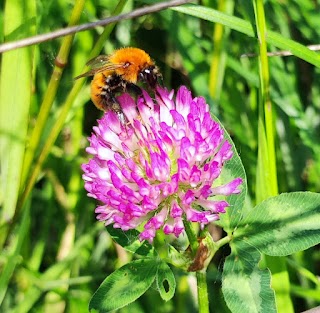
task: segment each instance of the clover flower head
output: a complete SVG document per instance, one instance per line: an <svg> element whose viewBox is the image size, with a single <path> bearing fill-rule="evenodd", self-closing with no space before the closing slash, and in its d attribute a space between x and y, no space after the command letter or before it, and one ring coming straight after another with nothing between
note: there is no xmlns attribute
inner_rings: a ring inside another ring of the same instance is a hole
<svg viewBox="0 0 320 313"><path fill-rule="evenodd" d="M99 200L101 204L96 209L97 219L125 231L138 228L142 230L138 239L152 242L158 230L162 229L164 233L178 237L184 232L184 220L197 223L202 227L211 222L219 219L219 214L224 213L229 204L217 195L229 195L239 193L242 179L238 178L224 185L215 184L221 173L224 163L232 158L232 145L224 138L224 131L217 122L212 119L208 106L202 97L193 98L188 88L181 86L174 99L174 93L157 86L155 101L143 90L143 95L135 101L130 95L124 94L117 97L127 121L125 126L115 112L106 112L94 129L87 152L93 156L88 163L82 165L85 187L89 196Z"/></svg>

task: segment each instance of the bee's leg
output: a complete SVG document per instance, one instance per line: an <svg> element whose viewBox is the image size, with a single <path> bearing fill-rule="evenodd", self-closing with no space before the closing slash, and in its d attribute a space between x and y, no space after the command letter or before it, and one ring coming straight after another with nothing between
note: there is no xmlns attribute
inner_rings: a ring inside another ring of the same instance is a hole
<svg viewBox="0 0 320 313"><path fill-rule="evenodd" d="M112 93L111 96L109 93L108 98L106 95L103 99L102 103L102 107L103 111L107 112L110 111L115 112L121 124L124 125L126 124L126 118L120 105L116 98L115 98Z"/></svg>
<svg viewBox="0 0 320 313"><path fill-rule="evenodd" d="M115 112L119 112L122 111L121 107L117 100L115 96L115 92L117 91L118 85L119 84L118 77L109 76L105 78L106 82L106 83L102 88L101 97L102 95L104 110L107 111L111 110Z"/></svg>
<svg viewBox="0 0 320 313"><path fill-rule="evenodd" d="M117 100L115 96L112 94L111 93L109 100L109 105L111 102L111 110L116 113L119 120L122 125L125 125L127 121L126 117L123 112L122 108L120 104Z"/></svg>
<svg viewBox="0 0 320 313"><path fill-rule="evenodd" d="M127 123L127 119L122 110L121 112L117 112L117 113L118 118L120 122L124 127Z"/></svg>
<svg viewBox="0 0 320 313"><path fill-rule="evenodd" d="M116 98L113 94L114 93L110 93L108 98L108 102L111 110L115 112L119 112L123 110L122 109L119 103Z"/></svg>

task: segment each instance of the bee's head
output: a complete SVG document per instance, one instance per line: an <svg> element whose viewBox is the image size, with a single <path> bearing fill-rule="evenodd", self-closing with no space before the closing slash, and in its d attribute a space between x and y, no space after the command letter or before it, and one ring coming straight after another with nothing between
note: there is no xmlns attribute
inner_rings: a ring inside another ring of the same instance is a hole
<svg viewBox="0 0 320 313"><path fill-rule="evenodd" d="M139 80L142 81L146 82L151 88L155 88L155 87L159 80L161 81L162 80L162 76L157 66L155 65L150 65L146 67L139 73Z"/></svg>

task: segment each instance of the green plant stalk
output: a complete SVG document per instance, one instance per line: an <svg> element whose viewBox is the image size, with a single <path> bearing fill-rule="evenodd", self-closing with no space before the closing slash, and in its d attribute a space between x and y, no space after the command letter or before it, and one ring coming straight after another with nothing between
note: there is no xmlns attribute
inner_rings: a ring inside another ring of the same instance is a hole
<svg viewBox="0 0 320 313"><path fill-rule="evenodd" d="M17 213L21 208L31 191L40 173L43 164L50 152L52 147L62 128L66 119L70 109L77 95L81 88L83 83L81 81L77 81L74 85L70 93L67 98L65 103L56 122L53 127L38 158L35 163L33 170L26 184L26 187L23 192L19 200L17 207Z"/></svg>
<svg viewBox="0 0 320 313"><path fill-rule="evenodd" d="M264 195L260 195L262 200L270 196L274 196L278 194L277 172L276 167L274 132L273 109L270 98L269 87L269 82L270 80L267 51L266 35L267 31L265 21L263 1L259 0L255 0L255 7L258 39L259 41L259 51L260 87L261 91L260 96L260 102L259 117L262 121L264 115L264 120L267 145L267 157L262 159L264 164L258 163L262 166L266 176L260 178L267 180L268 190L264 189ZM260 127L260 132L263 131Z"/></svg>
<svg viewBox="0 0 320 313"><path fill-rule="evenodd" d="M210 67L209 80L209 91L210 95L214 100L219 101L222 87L225 70L227 55L225 45L226 40L230 33L230 28L226 28L223 24L216 23L214 26L213 39L213 54ZM226 12L230 15L233 11L234 5L234 1L218 0L218 10L221 12Z"/></svg>
<svg viewBox="0 0 320 313"><path fill-rule="evenodd" d="M57 56L55 60L55 66L42 103L40 107L40 111L32 133L30 139L29 145L26 151L24 161L22 175L20 185L20 193L22 192L29 174L30 169L36 152L38 147L43 130L46 124L52 105L56 95L61 78L64 68L67 63L68 58L71 47L73 41L74 35L64 37L61 47ZM77 24L80 18L84 8L85 0L76 0L70 19L68 26L72 26Z"/></svg>
<svg viewBox="0 0 320 313"><path fill-rule="evenodd" d="M197 284L198 307L198 312L201 313L209 313L209 304L207 287L206 278L206 271L207 267L205 267L205 268L201 270L196 272ZM184 221L184 225L185 229L189 242L193 257L194 256L195 256L197 251L199 247L198 239L193 229L192 228L192 223L187 221Z"/></svg>
<svg viewBox="0 0 320 313"><path fill-rule="evenodd" d="M26 186L24 190L19 199L18 206L17 206L19 210L29 195L41 171L42 166L44 162L49 154L63 126L76 97L82 87L85 80L81 79L76 81L67 98L64 104L61 109L60 114L51 131L49 136L46 141L44 146L41 151L39 156L36 161L31 175L26 183ZM101 50L105 41L108 37L115 25L116 24L109 24L101 35L99 39L95 45L90 55L98 54ZM122 10L127 0L119 1L118 5L115 9L114 14L115 15L119 14Z"/></svg>
<svg viewBox="0 0 320 313"><path fill-rule="evenodd" d="M198 301L198 309L199 313L209 313L209 305L208 294L206 278L206 268L205 270L196 272L197 283Z"/></svg>
<svg viewBox="0 0 320 313"><path fill-rule="evenodd" d="M263 0L253 0L256 20L257 32L259 43L259 65L260 87L259 115L258 128L258 136L259 140L258 145L257 185L256 198L258 203L267 198L278 194L278 188L276 162L274 132L273 109L269 91L269 82L270 78L267 51L266 35L267 33L264 9ZM272 286L276 293L276 301L279 312L284 312L289 313L294 311L289 292L290 282L284 258L276 258L265 256L268 268L272 271Z"/></svg>
<svg viewBox="0 0 320 313"><path fill-rule="evenodd" d="M227 244L229 244L232 239L232 235L228 235L224 237L219 240L220 241L215 242L215 244L217 248L218 251L222 246L223 246Z"/></svg>
<svg viewBox="0 0 320 313"><path fill-rule="evenodd" d="M200 265L204 268L196 271L197 287L198 305L198 309L199 313L209 313L209 301L207 285L206 278L206 271L209 264L213 257L220 247L230 242L232 237L228 235L217 242L214 242L209 232L205 229L200 232L199 238L197 236L195 232L192 227L192 223L184 220L184 225L185 229L189 242L192 254L192 256L196 258L196 255L199 249L207 248L206 253L206 260ZM201 239L200 245L198 240Z"/></svg>
<svg viewBox="0 0 320 313"><path fill-rule="evenodd" d="M224 69L225 61L225 52L222 56L223 44L223 40L224 26L221 24L214 24L213 41L213 54L211 62L209 77L209 90L210 96L214 99L219 99L218 91L219 83L219 72L220 64ZM225 11L226 1L218 1L218 10L223 12Z"/></svg>
<svg viewBox="0 0 320 313"><path fill-rule="evenodd" d="M192 226L191 222L185 221L184 220L184 225L187 236L188 237L189 243L193 257L196 253L199 246L199 244L197 240L197 237L192 227Z"/></svg>

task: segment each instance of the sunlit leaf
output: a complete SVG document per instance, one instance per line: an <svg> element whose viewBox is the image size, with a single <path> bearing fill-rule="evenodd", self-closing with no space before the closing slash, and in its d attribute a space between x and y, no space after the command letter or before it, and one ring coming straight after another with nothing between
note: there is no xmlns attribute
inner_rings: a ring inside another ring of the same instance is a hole
<svg viewBox="0 0 320 313"><path fill-rule="evenodd" d="M319 225L320 217L320 194L308 192L295 192L285 194L267 199L255 207L244 219L234 232L235 242L244 241L258 249L265 254L275 256L283 256L291 254L295 252L304 250L310 247L320 243L320 229Z"/></svg>
<svg viewBox="0 0 320 313"><path fill-rule="evenodd" d="M176 283L175 278L172 271L169 266L165 263L161 262L159 266L156 278L156 282L157 284L158 290L162 299L166 301L170 300L174 295L175 291Z"/></svg>
<svg viewBox="0 0 320 313"><path fill-rule="evenodd" d="M269 271L259 269L258 264L261 257L260 253L253 247L243 241L236 244L231 244L232 254L228 256L224 265L222 285L222 290L226 302L232 313L270 313L277 312L276 308L274 292L271 288L271 276Z"/></svg>
<svg viewBox="0 0 320 313"><path fill-rule="evenodd" d="M138 260L127 264L115 271L105 279L93 296L89 305L89 310L94 309L98 310L100 313L109 312L123 307L131 303L137 299L148 290L156 277L159 264L155 259L145 259L143 260Z"/></svg>

